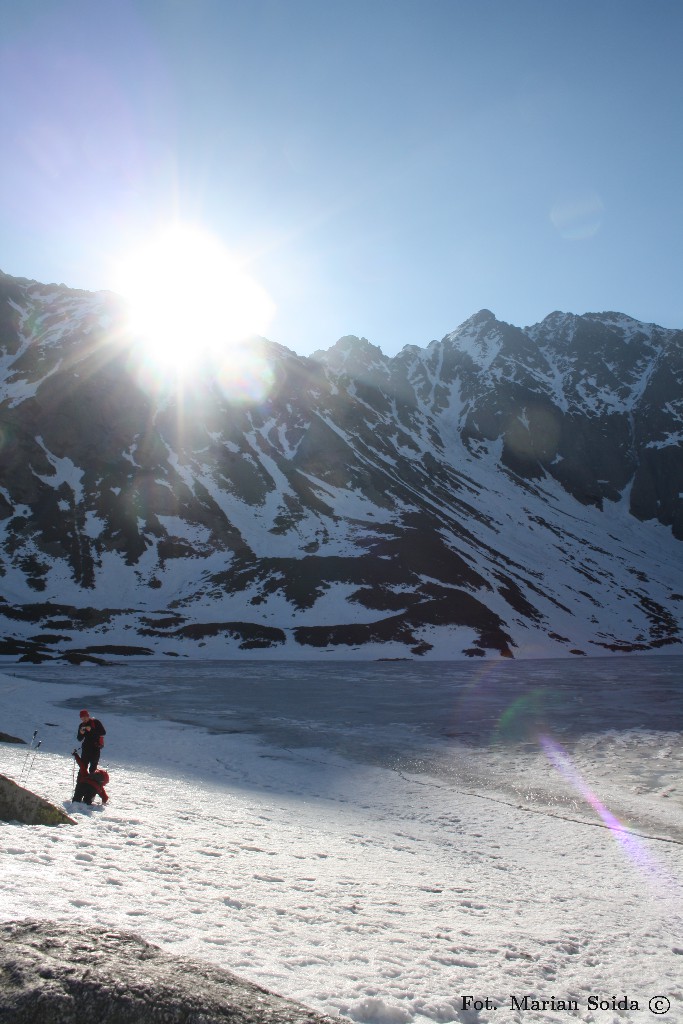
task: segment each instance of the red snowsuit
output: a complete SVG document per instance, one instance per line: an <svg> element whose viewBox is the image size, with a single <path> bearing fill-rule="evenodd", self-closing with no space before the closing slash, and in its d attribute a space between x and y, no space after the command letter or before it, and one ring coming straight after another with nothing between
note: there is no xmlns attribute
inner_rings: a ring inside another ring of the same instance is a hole
<svg viewBox="0 0 683 1024"><path fill-rule="evenodd" d="M109 799L103 784L109 781L108 773L101 770L89 773L87 769L87 762L74 751L73 756L79 766L79 771L74 792L73 801L91 804L96 794L100 796L103 804L107 803Z"/></svg>

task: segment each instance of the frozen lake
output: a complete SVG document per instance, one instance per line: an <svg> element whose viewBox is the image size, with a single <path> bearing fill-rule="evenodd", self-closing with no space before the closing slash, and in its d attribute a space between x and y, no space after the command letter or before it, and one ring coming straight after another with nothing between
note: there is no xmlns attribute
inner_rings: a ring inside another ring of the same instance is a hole
<svg viewBox="0 0 683 1024"><path fill-rule="evenodd" d="M49 830L0 822L0 918L51 918L133 930L167 949L216 963L305 1004L360 1024L523 1024L529 1014L516 1008L528 994L571 1002L567 1012L532 1011L536 1024L641 1022L650 1018L650 1000L667 1000L680 1020L683 911L683 726L680 693L683 657L639 657L579 661L467 663L133 663L108 667L4 666L0 682L3 729L26 738L39 727L42 746L36 758L16 744L0 744L0 772L17 779L28 771L34 791L74 812L78 826ZM107 736L103 759L112 775L107 807L72 806L74 732L82 706L105 721ZM468 998L498 1010L470 1011ZM617 1013L615 993L634 1009Z"/></svg>
<svg viewBox="0 0 683 1024"><path fill-rule="evenodd" d="M580 809L583 802L555 769L550 769L544 741L560 742L571 753L577 765L608 790L614 809L633 825L683 836L680 813L683 808L683 752L676 736L683 733L683 656L633 657L601 659L422 663L408 662L167 662L131 661L109 667L53 665L7 667L11 675L79 687L83 695L62 702L75 711L85 705L100 718L112 714L198 726L214 734L249 734L280 750L316 748L358 763L435 776L451 784L510 795L526 805Z"/></svg>
<svg viewBox="0 0 683 1024"><path fill-rule="evenodd" d="M683 657L645 657L574 660L502 661L480 663L348 662L301 663L289 662L127 662L110 667L52 665L7 667L9 673L37 680L97 687L92 696L84 698L103 712L128 713L194 724L219 732L243 731L264 734L270 741L286 740L288 745L335 745L339 726L354 730L380 730L403 725L417 730L430 740L454 739L469 744L533 741L539 732L551 729L571 739L600 731L636 729L683 731Z"/></svg>

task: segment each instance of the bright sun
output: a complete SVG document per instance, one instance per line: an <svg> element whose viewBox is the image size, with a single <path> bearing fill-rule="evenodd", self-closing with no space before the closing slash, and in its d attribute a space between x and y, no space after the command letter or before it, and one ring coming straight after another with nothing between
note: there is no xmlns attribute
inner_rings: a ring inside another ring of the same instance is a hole
<svg viewBox="0 0 683 1024"><path fill-rule="evenodd" d="M158 234L123 261L118 268L114 289L124 297L130 310L129 327L143 348L143 354L161 369L183 374L189 372L210 357L220 357L249 336L265 333L274 313L274 304L264 289L245 273L219 240L202 229L191 225L174 224Z"/></svg>

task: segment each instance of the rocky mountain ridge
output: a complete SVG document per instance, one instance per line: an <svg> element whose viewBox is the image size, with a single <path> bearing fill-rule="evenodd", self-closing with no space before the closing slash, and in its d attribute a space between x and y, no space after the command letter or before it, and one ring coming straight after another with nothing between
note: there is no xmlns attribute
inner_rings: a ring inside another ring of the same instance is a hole
<svg viewBox="0 0 683 1024"><path fill-rule="evenodd" d="M523 331L482 310L440 341L405 348L391 359L364 339L348 337L307 359L262 338L177 388L152 376L128 332L121 300L107 293L92 294L0 276L0 613L4 627L0 654L10 658L83 660L131 653L149 656L311 658L549 656L669 649L681 642L683 528L683 334L614 314L554 314ZM248 383L255 374L268 384L255 400Z"/></svg>

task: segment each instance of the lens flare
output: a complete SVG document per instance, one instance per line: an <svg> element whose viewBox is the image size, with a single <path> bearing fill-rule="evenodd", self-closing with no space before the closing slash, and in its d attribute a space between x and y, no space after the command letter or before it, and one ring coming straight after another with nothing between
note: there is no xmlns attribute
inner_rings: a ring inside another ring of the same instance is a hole
<svg viewBox="0 0 683 1024"><path fill-rule="evenodd" d="M595 236L600 230L604 208L601 198L594 192L557 203L550 211L550 220L554 227L563 238L569 241L585 241Z"/></svg>
<svg viewBox="0 0 683 1024"><path fill-rule="evenodd" d="M639 868L648 873L657 874L658 870L654 861L638 838L606 807L585 781L571 759L569 754L555 740L543 734L539 739L539 743L549 761L556 769L574 788L599 817L628 856Z"/></svg>
<svg viewBox="0 0 683 1024"><path fill-rule="evenodd" d="M266 398L274 385L274 373L271 363L257 342L233 348L215 367L214 379L224 398L231 403L262 403Z"/></svg>
<svg viewBox="0 0 683 1024"><path fill-rule="evenodd" d="M508 706L499 718L494 737L497 741L513 742L528 741L536 741L539 728L545 717L547 702L546 698L547 692L544 687L537 687L518 698Z"/></svg>

